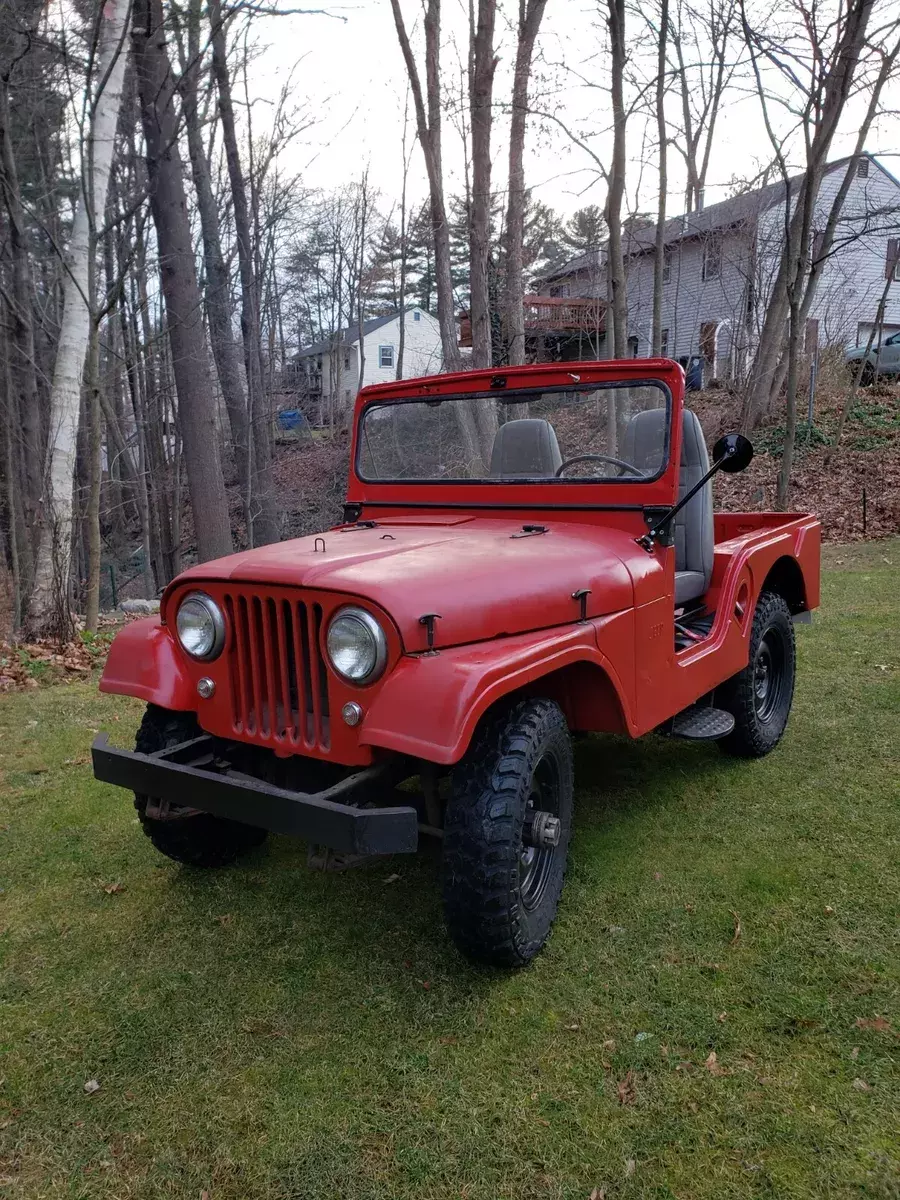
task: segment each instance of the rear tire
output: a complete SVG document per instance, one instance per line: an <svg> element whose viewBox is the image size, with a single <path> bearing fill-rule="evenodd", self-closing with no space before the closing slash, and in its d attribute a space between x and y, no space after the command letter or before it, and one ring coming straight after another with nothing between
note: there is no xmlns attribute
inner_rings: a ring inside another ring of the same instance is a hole
<svg viewBox="0 0 900 1200"><path fill-rule="evenodd" d="M145 814L149 797L135 794L135 805L143 830L158 851L174 861L195 867L212 868L228 865L244 853L262 844L267 836L267 830L202 813L178 819L162 820L150 818ZM136 751L147 755L173 746L201 734L193 714L174 712L149 704L136 737Z"/></svg>
<svg viewBox="0 0 900 1200"><path fill-rule="evenodd" d="M451 936L461 951L473 960L497 966L522 967L538 954L549 936L563 886L572 818L574 769L571 740L564 715L556 703L546 699L525 699L489 715L478 728L466 756L453 771L451 794L446 810L443 849L445 919ZM549 814L559 822L557 845L525 845L534 812Z"/></svg>
<svg viewBox="0 0 900 1200"><path fill-rule="evenodd" d="M774 749L784 734L792 704L796 669L795 635L790 609L783 597L774 592L762 591L756 607L751 632L748 665L718 689L716 703L735 717L735 729L718 743L725 752L738 757L762 757Z"/></svg>

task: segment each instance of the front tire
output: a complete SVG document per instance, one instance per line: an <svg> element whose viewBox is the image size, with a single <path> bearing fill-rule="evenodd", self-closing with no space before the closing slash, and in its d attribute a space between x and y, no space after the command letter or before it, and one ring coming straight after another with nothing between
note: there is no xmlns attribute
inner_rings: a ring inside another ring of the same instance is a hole
<svg viewBox="0 0 900 1200"><path fill-rule="evenodd" d="M455 768L446 812L443 848L443 898L447 927L458 948L471 959L496 966L523 967L544 947L553 923L563 885L572 820L574 768L571 740L565 718L557 703L546 699L525 699L490 714L478 728L466 756ZM557 843L549 844L535 832L548 823Z"/></svg>
<svg viewBox="0 0 900 1200"><path fill-rule="evenodd" d="M783 597L773 592L762 591L756 607L751 632L748 665L729 680L717 693L717 704L735 717L735 729L718 743L725 752L738 757L762 757L774 749L783 736L791 709L795 682L796 664L795 634L790 609Z"/></svg>
<svg viewBox="0 0 900 1200"><path fill-rule="evenodd" d="M262 844L268 835L266 830L204 813L174 819L160 820L148 817L146 812L149 797L135 794L135 807L144 832L158 851L176 862L195 867L212 868L228 865L241 855ZM172 747L201 734L193 714L173 712L153 705L148 705L136 738L135 750L140 753L149 754Z"/></svg>

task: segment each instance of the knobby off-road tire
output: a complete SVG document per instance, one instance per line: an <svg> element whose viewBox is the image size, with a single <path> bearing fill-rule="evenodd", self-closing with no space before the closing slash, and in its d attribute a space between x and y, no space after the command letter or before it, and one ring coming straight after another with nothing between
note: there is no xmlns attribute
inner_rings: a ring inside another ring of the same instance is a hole
<svg viewBox="0 0 900 1200"><path fill-rule="evenodd" d="M718 744L726 753L741 757L761 757L773 750L783 736L791 708L795 683L796 661L795 635L790 609L782 596L765 590L759 597L751 630L748 665L729 680L717 692L717 704L735 717L735 729Z"/></svg>
<svg viewBox="0 0 900 1200"><path fill-rule="evenodd" d="M468 752L452 774L451 795L446 809L443 848L443 899L448 930L459 948L471 959L497 966L518 967L526 965L544 946L555 917L563 885L572 819L574 770L571 740L563 713L555 702L545 699L525 699L489 714L477 729ZM523 829L529 808L552 812L560 820L560 836L556 847L526 847L523 843Z"/></svg>
<svg viewBox="0 0 900 1200"><path fill-rule="evenodd" d="M266 830L203 813L179 819L162 821L146 817L148 797L135 794L135 805L143 830L158 851L177 862L195 867L212 868L228 865L242 854L262 844L267 835ZM148 754L176 745L199 735L201 731L192 714L179 713L148 705L136 738L135 751Z"/></svg>

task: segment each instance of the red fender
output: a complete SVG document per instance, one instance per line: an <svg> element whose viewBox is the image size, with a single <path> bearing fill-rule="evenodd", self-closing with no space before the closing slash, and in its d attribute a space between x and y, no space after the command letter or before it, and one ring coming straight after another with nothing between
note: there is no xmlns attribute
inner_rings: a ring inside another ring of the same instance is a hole
<svg viewBox="0 0 900 1200"><path fill-rule="evenodd" d="M113 641L99 685L102 692L132 696L171 710L187 711L196 709L196 694L184 662L167 628L155 616L132 622L122 628Z"/></svg>
<svg viewBox="0 0 900 1200"><path fill-rule="evenodd" d="M612 618L603 618L566 627L526 634L414 656L405 656L385 681L364 719L360 742L440 764L451 764L463 757L477 723L488 707L505 695L521 689L547 675L581 662L601 669L610 680L627 727L633 727L633 715L621 681L597 645L598 630Z"/></svg>

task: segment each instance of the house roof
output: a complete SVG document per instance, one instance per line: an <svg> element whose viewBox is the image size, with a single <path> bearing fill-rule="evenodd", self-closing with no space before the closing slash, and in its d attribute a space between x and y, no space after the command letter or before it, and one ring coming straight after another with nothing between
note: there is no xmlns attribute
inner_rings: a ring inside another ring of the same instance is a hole
<svg viewBox="0 0 900 1200"><path fill-rule="evenodd" d="M355 324L338 331L333 338L323 339L307 347L302 347L297 356L301 358L328 352L335 348L352 346L359 341L359 326ZM397 319L400 315L399 310L384 316L363 321L362 328L363 338ZM409 312L415 311L410 308Z"/></svg>
<svg viewBox="0 0 900 1200"><path fill-rule="evenodd" d="M789 178L787 184L782 180L708 206L700 210L669 219L664 226L665 245L670 245L755 221L766 211L783 201L787 186L795 187L804 179L801 173ZM656 225L652 222L622 230L626 256L643 254L656 249ZM606 244L573 258L543 278L542 283L566 277L591 268L599 269ZM867 159L900 188L898 182L871 154L865 153L859 157ZM827 165L824 173L828 174L847 166L853 156L848 156Z"/></svg>

